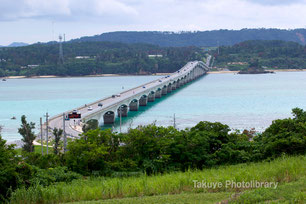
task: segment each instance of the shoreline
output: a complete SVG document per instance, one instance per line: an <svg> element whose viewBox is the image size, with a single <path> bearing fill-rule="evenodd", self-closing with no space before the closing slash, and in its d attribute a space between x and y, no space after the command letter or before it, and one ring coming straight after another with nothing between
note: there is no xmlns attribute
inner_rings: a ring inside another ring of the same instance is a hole
<svg viewBox="0 0 306 204"><path fill-rule="evenodd" d="M163 76L171 74L172 73L157 73L153 74L117 74L102 74L92 75L74 76L61 76L51 75L33 76L29 77L25 76L14 76L0 77L0 79L35 79L52 78L70 78L87 77L115 77L132 76Z"/></svg>
<svg viewBox="0 0 306 204"><path fill-rule="evenodd" d="M265 69L265 71L281 72L302 72L306 71L306 69ZM236 74L240 71L210 71L206 73L211 74L228 74L233 73L231 74Z"/></svg>
<svg viewBox="0 0 306 204"><path fill-rule="evenodd" d="M88 77L114 77L133 76L163 76L172 74L170 73L156 73L154 74L100 74L94 75L74 76L59 76L53 75L33 76L29 77L25 76L14 76L0 77L0 79L34 79L53 78L69 78ZM283 72L302 72L306 71L306 69L267 69L264 71ZM206 73L209 74L236 74L240 71L210 71Z"/></svg>

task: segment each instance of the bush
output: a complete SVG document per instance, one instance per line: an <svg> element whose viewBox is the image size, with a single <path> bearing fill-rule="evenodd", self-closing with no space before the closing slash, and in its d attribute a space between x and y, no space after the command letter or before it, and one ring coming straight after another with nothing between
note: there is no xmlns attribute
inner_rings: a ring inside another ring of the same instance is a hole
<svg viewBox="0 0 306 204"><path fill-rule="evenodd" d="M61 156L62 155L58 156L54 154L46 154L42 155L39 153L28 153L23 151L22 154L23 157L25 162L29 164L34 165L42 169L55 168L53 167L61 166L62 164L61 160Z"/></svg>
<svg viewBox="0 0 306 204"><path fill-rule="evenodd" d="M295 154L306 154L306 112L298 108L291 110L295 118L290 118L279 120L273 121L272 125L264 131L262 135L255 139L261 143L262 150L265 157L278 157L279 155L286 154L294 155Z"/></svg>
<svg viewBox="0 0 306 204"><path fill-rule="evenodd" d="M32 185L36 185L38 184L43 186L47 186L53 184L51 183L60 182L70 182L75 179L79 179L83 177L80 174L70 171L69 172L67 167L55 167L57 168L41 169L37 168L35 169L36 171L35 175L32 177L30 182Z"/></svg>
<svg viewBox="0 0 306 204"><path fill-rule="evenodd" d="M7 146L6 144L6 140L2 140L1 134L0 137L0 202L5 200L9 195L11 191L17 188L19 184L19 179L17 169L18 164L19 160L16 155L16 151L14 150L14 146L12 145Z"/></svg>

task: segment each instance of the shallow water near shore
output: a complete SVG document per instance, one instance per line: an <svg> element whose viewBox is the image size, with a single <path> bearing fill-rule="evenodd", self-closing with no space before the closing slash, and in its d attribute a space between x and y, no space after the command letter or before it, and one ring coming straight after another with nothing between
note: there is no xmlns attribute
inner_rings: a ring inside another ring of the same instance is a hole
<svg viewBox="0 0 306 204"><path fill-rule="evenodd" d="M193 126L200 121L218 121L227 124L234 129L249 129L254 127L261 132L271 124L274 119L291 117L291 109L295 107L306 109L306 72L278 72L274 74L252 75L222 74L209 74L159 99L145 107L141 107L138 112L129 112L128 117L122 119L122 131L126 131L128 127L134 127L149 124L154 122L158 125L170 126L174 124L174 113L176 127L180 129ZM126 90L161 77L162 76L124 76L120 77L96 77L29 79L9 79L5 82L0 81L0 123L3 127L2 137L9 141L16 140L21 138L17 130L20 125L20 118L23 114L27 116L28 120L36 123L37 132L39 128L39 120L47 111L52 116L97 100ZM112 127L119 132L119 117ZM10 120L14 115L17 120Z"/></svg>

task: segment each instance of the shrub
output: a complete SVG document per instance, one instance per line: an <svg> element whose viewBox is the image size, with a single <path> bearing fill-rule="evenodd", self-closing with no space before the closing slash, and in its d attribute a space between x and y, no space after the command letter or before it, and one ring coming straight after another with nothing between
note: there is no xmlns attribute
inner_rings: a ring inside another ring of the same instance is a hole
<svg viewBox="0 0 306 204"><path fill-rule="evenodd" d="M57 168L41 169L37 168L35 169L36 171L35 175L32 177L30 182L32 185L36 185L38 184L43 186L47 186L53 183L58 182L70 182L75 179L79 179L83 177L80 174L70 171L69 172L67 167L55 167Z"/></svg>

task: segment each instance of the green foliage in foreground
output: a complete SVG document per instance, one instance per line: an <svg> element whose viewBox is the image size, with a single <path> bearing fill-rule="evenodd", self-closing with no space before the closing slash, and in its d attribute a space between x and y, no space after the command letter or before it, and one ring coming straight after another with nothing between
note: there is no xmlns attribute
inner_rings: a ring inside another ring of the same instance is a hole
<svg viewBox="0 0 306 204"><path fill-rule="evenodd" d="M73 180L70 184L64 183L60 183L46 187L43 187L39 185L28 188L17 189L12 195L11 199L11 203L53 203L79 201L83 201L118 198L135 197L158 195L177 194L184 192L202 193L209 192L234 192L246 189L230 188L225 188L225 184L223 187L214 189L200 188L194 188L194 180L210 182L222 182L224 185L227 180L242 181L250 181L255 180L259 181L278 182L281 184L297 181L306 177L306 156L286 157L285 156L270 162L252 163L227 166L222 166L218 168L207 169L200 171L175 172L162 175L121 178L109 178L101 177L84 180Z"/></svg>
<svg viewBox="0 0 306 204"><path fill-rule="evenodd" d="M14 189L18 186L19 178L18 180L17 166L18 160L15 156L16 153L14 149L14 146L12 145L7 146L5 145L6 141L2 139L1 134L0 136L0 202L6 198L9 194L9 190L10 188Z"/></svg>
<svg viewBox="0 0 306 204"><path fill-rule="evenodd" d="M234 199L229 203L268 203L266 202L273 203L297 203L304 204L306 201L306 177L304 177L296 181L288 183L285 183L279 186L275 189L265 188L256 189L247 191L242 193L240 196L235 199Z"/></svg>
<svg viewBox="0 0 306 204"><path fill-rule="evenodd" d="M137 192L138 186L131 193L127 190L135 187L119 187L129 181L126 177L138 179L134 176L165 174L171 172L207 169L227 165L255 162L264 160L268 161L283 155L306 155L306 111L296 108L293 111L293 118L277 120L261 134L257 135L252 131L231 132L229 126L216 122L201 122L192 128L179 131L172 127L158 127L154 125L142 126L121 134L99 129L89 131L83 134L81 138L69 142L68 147L69 151L65 153L42 155L38 153L32 153L22 152L22 156L18 157L12 146L6 146L4 140L0 139L0 179L3 184L1 188L1 200L8 199L11 192L18 188L24 188L23 192L27 192L26 187L31 191L44 186L52 185L60 181L68 182L80 177L79 173L85 176L101 176L116 177L117 187L122 190L128 197L141 195ZM146 188L139 190L146 195L160 194L173 191L167 188L173 184L165 185L176 178L172 178L169 182L164 181L158 187L153 184L154 189ZM114 185L106 182L106 193L103 198L109 198L120 193L112 191ZM52 179L57 172L70 179ZM77 186L94 182L94 180L80 180ZM183 183L180 188L174 187L175 191L182 191L181 187L187 185L185 180L177 180ZM173 173L174 177L180 177L184 173ZM101 181L105 182L110 180L103 177ZM144 176L142 182L150 177ZM156 188L162 191L152 191Z"/></svg>
<svg viewBox="0 0 306 204"><path fill-rule="evenodd" d="M161 204L171 203L182 204L192 204L197 203L201 204L212 203L218 203L222 201L222 203L277 203L297 203L304 204L306 201L306 178L299 179L301 180L288 183L284 183L280 185L275 189L267 188L263 188L252 190L248 190L236 193L232 192L203 193L186 192L179 194L164 195L152 196L146 196L129 198L113 199L94 201L88 201L74 202L74 203L103 204L131 204L129 203L138 204L150 203Z"/></svg>
<svg viewBox="0 0 306 204"><path fill-rule="evenodd" d="M302 154L306 154L306 112L296 107L293 111L293 118L272 121L274 123L262 133L257 135L247 131L242 133L238 132L231 132L229 126L216 122L200 122L195 126L189 129L179 131L172 127L159 127L154 125L142 126L121 134L111 132L110 130L90 130L82 135L80 139L69 142L68 147L69 151L63 157L66 166L74 171L87 176L93 174L103 176L108 176L115 172L144 172L148 174L162 173L180 170L185 171L190 168L193 169L200 169L212 167L219 165L224 165L258 161L278 157L283 154L291 155Z"/></svg>

